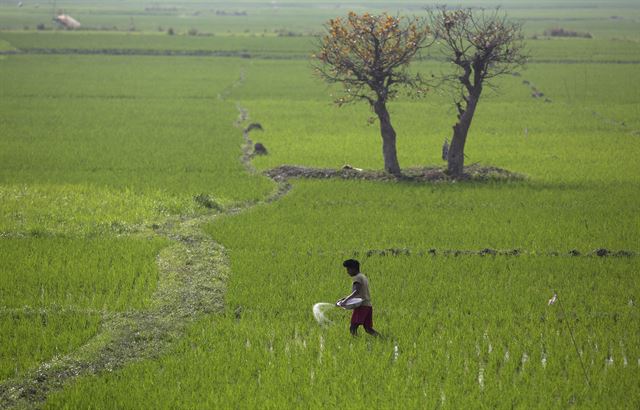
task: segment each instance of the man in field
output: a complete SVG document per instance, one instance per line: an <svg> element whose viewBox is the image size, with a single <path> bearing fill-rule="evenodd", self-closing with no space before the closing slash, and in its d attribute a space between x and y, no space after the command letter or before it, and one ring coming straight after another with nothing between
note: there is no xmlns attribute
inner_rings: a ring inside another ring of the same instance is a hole
<svg viewBox="0 0 640 410"><path fill-rule="evenodd" d="M360 265L358 260L350 259L343 262L343 265L346 269L352 280L352 293L349 295L337 301L337 305L341 307L349 304L350 299L355 298L359 298L363 301L353 311L351 319L350 331L353 336L357 336L357 330L360 325L363 325L366 332L371 335L376 336L381 336L378 332L373 329L372 311L372 307L369 289L369 283L367 277L360 272Z"/></svg>

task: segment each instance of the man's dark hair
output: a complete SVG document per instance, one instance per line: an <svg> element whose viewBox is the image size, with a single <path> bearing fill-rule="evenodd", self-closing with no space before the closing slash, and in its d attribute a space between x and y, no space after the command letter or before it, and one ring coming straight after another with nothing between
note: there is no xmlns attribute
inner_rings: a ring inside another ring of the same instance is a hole
<svg viewBox="0 0 640 410"><path fill-rule="evenodd" d="M358 270L359 270L360 266L360 264L357 260L353 259L348 259L343 262L343 267L348 268L354 268Z"/></svg>

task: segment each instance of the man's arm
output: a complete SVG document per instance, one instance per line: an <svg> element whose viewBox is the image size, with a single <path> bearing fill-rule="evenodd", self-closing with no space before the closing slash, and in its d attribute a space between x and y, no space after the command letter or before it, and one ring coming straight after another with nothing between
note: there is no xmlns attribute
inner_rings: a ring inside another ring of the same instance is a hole
<svg viewBox="0 0 640 410"><path fill-rule="evenodd" d="M347 301L360 291L361 284L358 282L354 282L353 285L353 289L352 293L347 296L343 298L338 300L335 305L342 306L340 305Z"/></svg>

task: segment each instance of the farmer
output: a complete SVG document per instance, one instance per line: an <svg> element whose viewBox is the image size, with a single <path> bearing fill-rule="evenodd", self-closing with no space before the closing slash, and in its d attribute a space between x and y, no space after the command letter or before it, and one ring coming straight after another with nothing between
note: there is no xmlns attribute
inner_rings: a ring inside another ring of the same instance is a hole
<svg viewBox="0 0 640 410"><path fill-rule="evenodd" d="M367 277L360 272L360 265L358 260L350 259L343 262L343 266L345 267L347 272L352 278L352 293L349 295L337 301L337 305L341 307L353 298L361 298L362 302L353 311L351 319L350 331L353 336L357 336L357 330L360 325L363 325L366 332L371 335L376 336L381 336L378 332L373 329L372 310L371 300L369 290L369 283Z"/></svg>

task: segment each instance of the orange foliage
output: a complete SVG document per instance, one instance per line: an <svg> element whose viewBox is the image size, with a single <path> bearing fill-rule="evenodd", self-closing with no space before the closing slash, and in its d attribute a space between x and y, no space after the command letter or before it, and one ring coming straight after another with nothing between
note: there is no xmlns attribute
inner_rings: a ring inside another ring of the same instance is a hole
<svg viewBox="0 0 640 410"><path fill-rule="evenodd" d="M378 100L385 100L391 95L389 87L395 84L412 84L417 79L406 74L406 68L422 47L429 34L429 30L420 20L403 17L395 17L387 14L373 15L366 13L360 15L350 11L345 18L339 17L328 21L325 34L321 39L319 51L313 56L322 63L318 68L318 72L329 82L342 82L345 86L345 96L335 102L340 104L359 98Z"/></svg>

